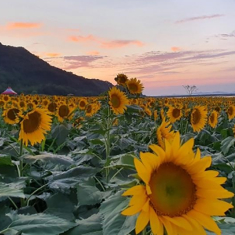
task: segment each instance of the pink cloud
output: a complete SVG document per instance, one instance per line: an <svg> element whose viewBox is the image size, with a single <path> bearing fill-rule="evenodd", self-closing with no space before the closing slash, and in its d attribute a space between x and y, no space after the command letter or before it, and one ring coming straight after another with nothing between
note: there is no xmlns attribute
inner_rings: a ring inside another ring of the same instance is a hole
<svg viewBox="0 0 235 235"><path fill-rule="evenodd" d="M139 47L141 47L145 44L140 41L136 40L115 40L113 41L109 41L103 42L101 43L101 47L102 47L110 49L115 48L119 48L124 47L130 45L135 45Z"/></svg>
<svg viewBox="0 0 235 235"><path fill-rule="evenodd" d="M58 57L62 55L59 53L46 53L46 56L51 57Z"/></svg>
<svg viewBox="0 0 235 235"><path fill-rule="evenodd" d="M36 23L20 22L15 22L13 23L9 23L6 25L6 29L8 30L19 29L23 29L36 28L40 28L42 24L40 23Z"/></svg>
<svg viewBox="0 0 235 235"><path fill-rule="evenodd" d="M70 36L68 39L69 41L74 42L85 42L96 41L99 39L96 39L93 35L89 35L85 37L83 36Z"/></svg>
<svg viewBox="0 0 235 235"><path fill-rule="evenodd" d="M215 14L213 15L209 15L205 16L207 15L202 16L187 18L180 20L179 20L174 23L183 23L192 21L201 20L216 18L225 16L222 14Z"/></svg>
<svg viewBox="0 0 235 235"><path fill-rule="evenodd" d="M130 45L134 45L140 47L144 46L144 43L138 40L114 40L110 41L103 39L98 38L92 35L85 36L81 36L82 35L78 36L70 36L68 39L69 41L79 43L94 42L98 43L100 47L108 49L111 49L125 47Z"/></svg>

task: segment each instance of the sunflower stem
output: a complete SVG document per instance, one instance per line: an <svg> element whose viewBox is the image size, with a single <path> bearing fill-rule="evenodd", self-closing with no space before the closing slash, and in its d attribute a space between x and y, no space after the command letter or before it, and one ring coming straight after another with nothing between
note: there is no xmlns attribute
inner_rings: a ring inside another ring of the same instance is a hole
<svg viewBox="0 0 235 235"><path fill-rule="evenodd" d="M145 227L143 231L142 230L142 235L147 235L147 231Z"/></svg>

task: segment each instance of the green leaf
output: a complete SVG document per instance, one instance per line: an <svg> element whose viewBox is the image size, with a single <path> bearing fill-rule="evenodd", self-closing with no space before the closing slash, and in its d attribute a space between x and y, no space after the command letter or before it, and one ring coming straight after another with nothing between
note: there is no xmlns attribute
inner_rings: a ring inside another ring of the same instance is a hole
<svg viewBox="0 0 235 235"><path fill-rule="evenodd" d="M59 145L63 144L68 136L69 132L69 129L63 124L59 124L61 125L57 125L52 131L52 137L56 139L56 144Z"/></svg>
<svg viewBox="0 0 235 235"><path fill-rule="evenodd" d="M11 165L12 167L13 164L11 160L11 157L10 156L2 155L1 153L0 158L0 165Z"/></svg>
<svg viewBox="0 0 235 235"><path fill-rule="evenodd" d="M135 156L131 154L124 154L126 155L121 155L121 156L118 160L117 162L113 162L109 165L113 167L114 166L118 167L133 168L135 169L134 162L134 160Z"/></svg>
<svg viewBox="0 0 235 235"><path fill-rule="evenodd" d="M124 210L127 205L128 205L129 201L126 197L121 196L122 192L118 192L118 193L114 195L107 200L102 203L100 208L100 212L104 218L103 223L103 235L126 235L130 233L135 228L135 224L137 216L125 216L121 215L121 211Z"/></svg>
<svg viewBox="0 0 235 235"><path fill-rule="evenodd" d="M22 181L20 181L15 183L11 183L5 184L7 183L0 182L0 201L2 197L14 197L25 198L25 196L23 192L23 188L25 187L25 183Z"/></svg>
<svg viewBox="0 0 235 235"><path fill-rule="evenodd" d="M34 163L38 161L45 162L49 162L47 161L54 163L56 165L60 165L69 166L75 163L74 162L70 157L68 157L63 155L59 155L48 153L43 153L45 154L35 155L28 155L24 156L24 159L26 163L30 163L30 164Z"/></svg>
<svg viewBox="0 0 235 235"><path fill-rule="evenodd" d="M64 235L103 235L102 228L102 220L100 215L98 214L93 214L93 215L86 219L78 220L76 220L77 227L73 228L65 233Z"/></svg>
<svg viewBox="0 0 235 235"><path fill-rule="evenodd" d="M25 235L53 235L53 234L57 235L73 227L76 224L60 218L53 215L45 214L41 213L32 215L18 215L14 213L10 213L6 215L9 216L12 222L8 225L8 229L6 229L6 231L9 229L15 231L17 231Z"/></svg>
<svg viewBox="0 0 235 235"><path fill-rule="evenodd" d="M227 154L232 146L234 146L235 140L235 138L231 136L229 136L221 142L221 151L225 154Z"/></svg>
<svg viewBox="0 0 235 235"><path fill-rule="evenodd" d="M73 212L75 208L75 204L70 200L69 196L65 195L61 193L57 193L46 199L47 207L47 208L44 212L44 213L49 214L51 214L59 217L70 221L75 219ZM61 203L62 202L64 203Z"/></svg>
<svg viewBox="0 0 235 235"><path fill-rule="evenodd" d="M99 191L97 187L96 188L95 183L93 179L89 179L88 181L85 181L81 183L77 186L77 194L78 204L79 206L86 205L94 205L101 202L104 197L110 194L110 192L103 192Z"/></svg>
<svg viewBox="0 0 235 235"><path fill-rule="evenodd" d="M66 193L70 193L68 189L73 188L79 183L80 183L92 176L96 174L100 169L86 166L79 166L74 168L73 168L63 173L60 172L55 174L55 175L48 177L49 181L50 181L49 186L50 188L55 189L61 190Z"/></svg>

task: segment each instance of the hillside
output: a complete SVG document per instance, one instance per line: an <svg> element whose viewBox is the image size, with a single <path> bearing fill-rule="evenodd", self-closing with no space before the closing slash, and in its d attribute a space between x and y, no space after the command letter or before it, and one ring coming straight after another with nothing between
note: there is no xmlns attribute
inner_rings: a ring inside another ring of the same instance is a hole
<svg viewBox="0 0 235 235"><path fill-rule="evenodd" d="M103 92L107 91L112 84L108 82L95 79L88 79L71 73L55 67L50 65L46 62L40 59L36 56L32 54L23 47L19 47L5 46L0 43L0 93L2 92L9 86L18 93L32 94L33 93L53 95L62 95L73 94L79 96L94 96L98 95Z"/></svg>

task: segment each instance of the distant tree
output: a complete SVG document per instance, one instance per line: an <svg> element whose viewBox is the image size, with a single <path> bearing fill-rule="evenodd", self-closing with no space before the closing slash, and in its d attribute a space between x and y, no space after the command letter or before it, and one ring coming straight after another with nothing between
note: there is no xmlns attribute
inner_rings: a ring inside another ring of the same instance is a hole
<svg viewBox="0 0 235 235"><path fill-rule="evenodd" d="M191 95L199 89L194 85L190 86L191 85L183 85L184 88L188 94L189 95Z"/></svg>

